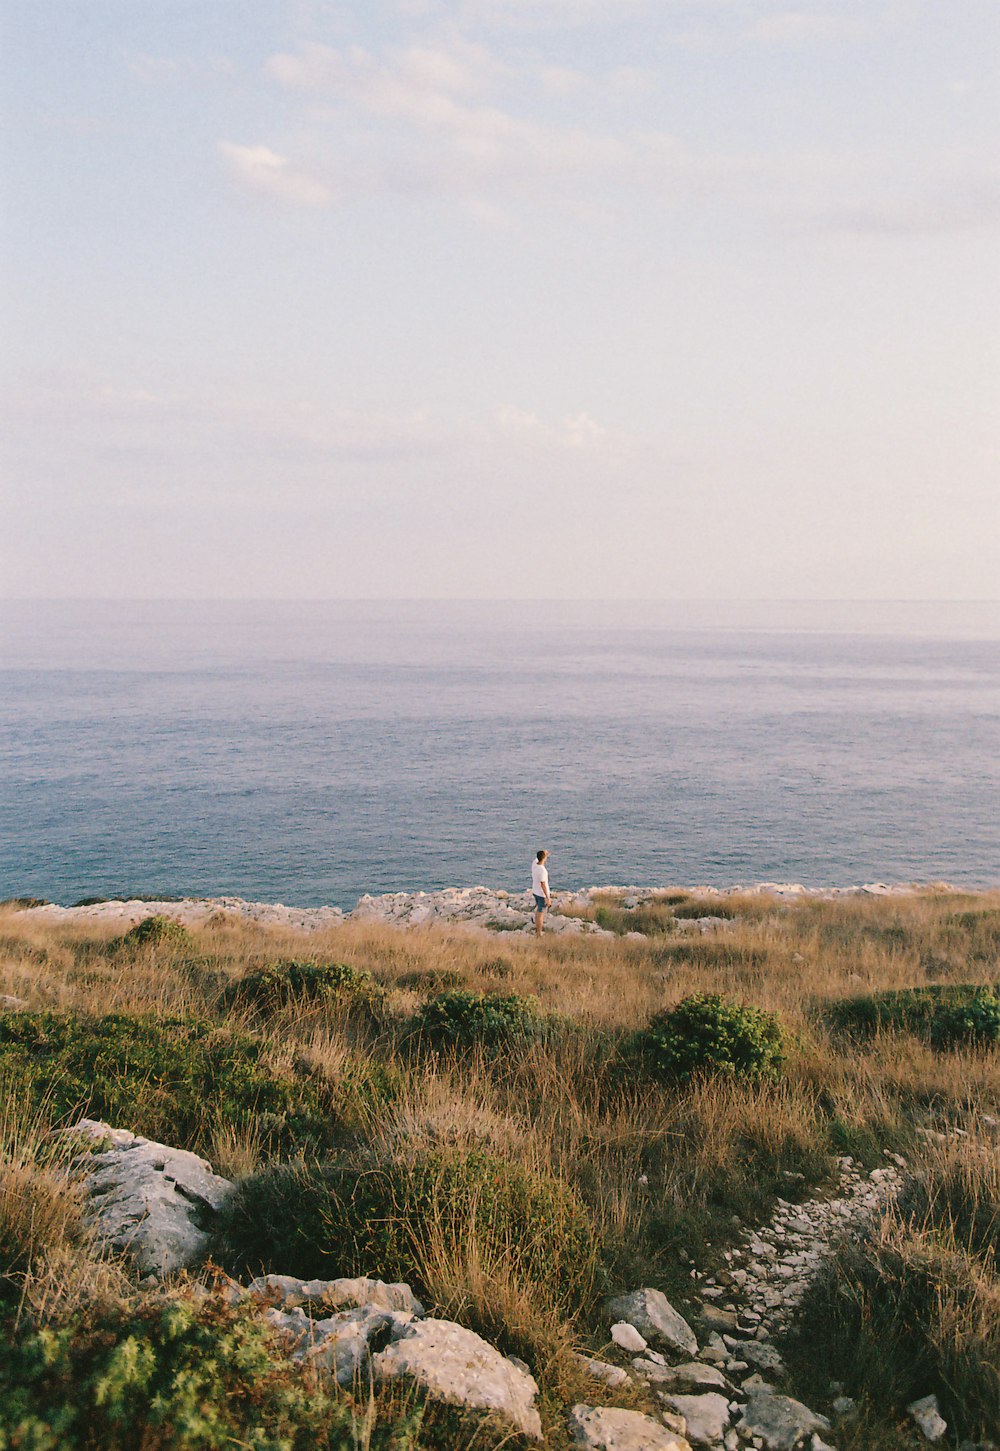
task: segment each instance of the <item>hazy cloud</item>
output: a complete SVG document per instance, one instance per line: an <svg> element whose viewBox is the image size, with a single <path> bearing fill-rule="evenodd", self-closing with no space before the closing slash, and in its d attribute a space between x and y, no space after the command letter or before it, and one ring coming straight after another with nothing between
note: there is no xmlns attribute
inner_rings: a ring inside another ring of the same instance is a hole
<svg viewBox="0 0 1000 1451"><path fill-rule="evenodd" d="M247 146L221 140L217 147L227 163L232 175L248 190L300 206L314 207L327 205L334 198L330 186L323 180L292 165L287 158L262 145Z"/></svg>

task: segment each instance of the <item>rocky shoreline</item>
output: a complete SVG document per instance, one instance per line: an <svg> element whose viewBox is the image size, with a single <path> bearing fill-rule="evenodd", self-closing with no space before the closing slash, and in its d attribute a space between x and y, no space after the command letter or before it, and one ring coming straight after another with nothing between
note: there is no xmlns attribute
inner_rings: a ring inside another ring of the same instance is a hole
<svg viewBox="0 0 1000 1451"><path fill-rule="evenodd" d="M530 891L515 892L480 885L436 890L363 895L350 913L334 906L302 907L248 901L234 896L173 900L117 899L72 906L48 904L26 908L24 916L51 923L78 922L115 925L127 930L149 916L163 916L191 927L225 919L309 933L323 931L351 921L411 928L436 924L497 933L533 932L533 905ZM923 893L959 893L964 890L947 883L871 883L840 887L811 888L798 883L761 882L724 888L708 887L606 885L553 893L553 907L546 919L546 932L609 937L615 935L593 922L571 914L610 896L627 909L657 904L682 892L706 905L704 916L677 920L678 931L703 932L726 926L732 918L712 913L713 903L724 907L733 897L768 896L778 900L905 897Z"/></svg>

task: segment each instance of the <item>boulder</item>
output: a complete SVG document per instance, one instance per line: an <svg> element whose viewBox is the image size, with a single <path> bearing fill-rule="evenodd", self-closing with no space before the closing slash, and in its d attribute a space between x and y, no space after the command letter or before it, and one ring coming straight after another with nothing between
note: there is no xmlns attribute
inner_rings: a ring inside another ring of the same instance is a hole
<svg viewBox="0 0 1000 1451"><path fill-rule="evenodd" d="M610 1387L615 1388L628 1384L630 1379L627 1371L621 1367L599 1359L575 1354L574 1358L582 1370L587 1374Z"/></svg>
<svg viewBox="0 0 1000 1451"><path fill-rule="evenodd" d="M755 1389L743 1410L739 1428L745 1435L760 1438L769 1451L791 1451L809 1435L830 1430L830 1421L793 1398L777 1394L765 1389Z"/></svg>
<svg viewBox="0 0 1000 1451"><path fill-rule="evenodd" d="M590 1451L690 1451L690 1445L686 1439L649 1417L638 1412L622 1409L578 1404L572 1408L569 1419L570 1428L575 1444Z"/></svg>
<svg viewBox="0 0 1000 1451"><path fill-rule="evenodd" d="M650 1288L642 1288L612 1299L607 1304L608 1313L617 1321L624 1321L633 1326L649 1343L658 1344L694 1356L698 1350L696 1337L687 1322L672 1306L661 1291Z"/></svg>
<svg viewBox="0 0 1000 1451"><path fill-rule="evenodd" d="M926 1440L936 1442L947 1432L947 1423L940 1414L939 1404L935 1395L928 1395L908 1405L907 1411Z"/></svg>
<svg viewBox="0 0 1000 1451"><path fill-rule="evenodd" d="M475 1333L455 1323L433 1318L393 1326L391 1343L372 1359L372 1370L376 1380L410 1380L430 1398L503 1417L529 1438L541 1439L541 1421L534 1403L539 1389L531 1374L516 1366Z"/></svg>
<svg viewBox="0 0 1000 1451"><path fill-rule="evenodd" d="M254 1279L249 1286L249 1293L257 1298L267 1299L287 1309L308 1304L330 1309L341 1309L371 1306L388 1311L404 1312L415 1317L423 1316L423 1308L408 1285L400 1283L388 1284L380 1280L364 1277L306 1281L287 1275L270 1274Z"/></svg>
<svg viewBox="0 0 1000 1451"><path fill-rule="evenodd" d="M169 1147L97 1121L84 1120L66 1131L108 1145L81 1156L78 1161L87 1193L86 1217L100 1245L129 1254L143 1273L161 1276L197 1263L204 1257L208 1242L207 1227L233 1188L231 1182L213 1172L208 1162L189 1152Z"/></svg>
<svg viewBox="0 0 1000 1451"><path fill-rule="evenodd" d="M765 1340L730 1340L726 1337L726 1342L732 1353L760 1370L779 1375L784 1374L785 1368L781 1355L773 1344Z"/></svg>
<svg viewBox="0 0 1000 1451"><path fill-rule="evenodd" d="M699 1394L674 1394L664 1397L665 1405L685 1418L687 1439L692 1443L703 1446L716 1446L721 1443L730 1422L729 1402L727 1396L715 1391Z"/></svg>

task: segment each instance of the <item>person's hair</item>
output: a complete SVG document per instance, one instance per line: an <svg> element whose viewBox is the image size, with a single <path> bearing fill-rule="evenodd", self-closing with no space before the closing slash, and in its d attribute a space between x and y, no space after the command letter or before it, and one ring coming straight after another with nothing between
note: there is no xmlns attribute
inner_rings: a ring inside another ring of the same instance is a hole
<svg viewBox="0 0 1000 1451"><path fill-rule="evenodd" d="M544 860L548 853L545 849L539 849L536 854L536 859L540 862Z"/></svg>

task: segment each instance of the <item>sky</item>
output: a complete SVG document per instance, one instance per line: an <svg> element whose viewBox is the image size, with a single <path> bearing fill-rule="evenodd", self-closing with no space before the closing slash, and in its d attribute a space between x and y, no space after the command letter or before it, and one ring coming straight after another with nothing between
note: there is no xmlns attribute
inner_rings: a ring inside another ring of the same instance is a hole
<svg viewBox="0 0 1000 1451"><path fill-rule="evenodd" d="M404 0L7 0L0 13L3 141L0 591L6 597L949 598L996 598L1000 587L1000 5L990 0Z"/></svg>

